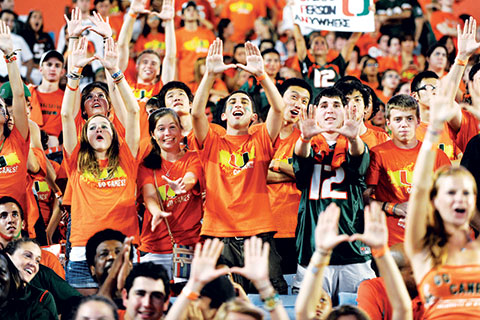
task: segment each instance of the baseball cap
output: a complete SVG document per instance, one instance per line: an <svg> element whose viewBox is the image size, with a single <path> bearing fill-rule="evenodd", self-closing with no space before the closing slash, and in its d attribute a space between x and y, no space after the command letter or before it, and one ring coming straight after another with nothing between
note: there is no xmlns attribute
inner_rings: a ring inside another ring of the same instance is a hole
<svg viewBox="0 0 480 320"><path fill-rule="evenodd" d="M63 65L64 61L64 58L62 54L55 50L50 50L46 52L41 56L40 63L39 65L41 66L45 60L47 60L52 57L56 58L62 62Z"/></svg>
<svg viewBox="0 0 480 320"><path fill-rule="evenodd" d="M12 99L13 97L13 95L11 87L10 82L5 82L0 88L0 97L4 99ZM28 88L25 84L23 84L25 97L30 97L31 95L31 94Z"/></svg>
<svg viewBox="0 0 480 320"><path fill-rule="evenodd" d="M191 6L192 6L196 9L197 9L197 5L195 1L187 1L189 2L185 2L182 6L182 12L183 14L184 10Z"/></svg>

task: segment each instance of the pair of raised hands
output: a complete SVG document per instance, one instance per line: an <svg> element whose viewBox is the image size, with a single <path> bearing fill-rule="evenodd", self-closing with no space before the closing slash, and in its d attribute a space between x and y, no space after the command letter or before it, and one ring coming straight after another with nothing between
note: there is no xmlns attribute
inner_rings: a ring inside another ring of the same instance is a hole
<svg viewBox="0 0 480 320"><path fill-rule="evenodd" d="M387 245L388 239L388 231L385 214L381 209L378 203L374 202L370 205L365 207L364 214L365 219L364 234L354 234L350 236L345 234L338 235L338 224L340 213L340 209L335 203L331 203L319 216L315 232L315 237L316 251L325 252L332 250L339 244L346 241L354 241L359 240L363 242L373 249L379 249Z"/></svg>
<svg viewBox="0 0 480 320"><path fill-rule="evenodd" d="M216 76L221 74L228 69L233 68L239 68L244 70L248 72L257 77L263 76L264 72L264 66L263 59L261 55L260 50L256 46L249 42L245 42L246 59L247 63L246 65L240 64L231 64L225 65L223 61L223 42L218 38L210 45L206 61L206 73Z"/></svg>

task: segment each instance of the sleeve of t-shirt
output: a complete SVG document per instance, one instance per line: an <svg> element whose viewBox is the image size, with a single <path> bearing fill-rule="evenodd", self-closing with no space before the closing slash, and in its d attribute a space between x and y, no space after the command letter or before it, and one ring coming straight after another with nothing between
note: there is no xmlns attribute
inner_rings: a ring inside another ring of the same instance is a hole
<svg viewBox="0 0 480 320"><path fill-rule="evenodd" d="M38 148L32 148L32 149L40 167L38 172L37 173L44 177L45 177L47 173L47 169L46 158L45 154L43 150Z"/></svg>
<svg viewBox="0 0 480 320"><path fill-rule="evenodd" d="M357 299L358 307L368 314L371 319L384 319L384 315L381 306L377 303L377 299L375 298L378 294L377 290L371 285L371 281L366 280L360 283L357 294Z"/></svg>
<svg viewBox="0 0 480 320"><path fill-rule="evenodd" d="M313 172L314 164L314 157L313 159L314 152L312 148L310 151L310 156L306 158L300 157L294 153L293 156L293 162L292 164L295 175L297 188L300 190L306 189L310 183Z"/></svg>
<svg viewBox="0 0 480 320"><path fill-rule="evenodd" d="M265 155L267 157L271 160L272 159L274 155L274 151L273 144L270 137L266 124L262 124L260 129L256 131L253 135L256 137L257 135L260 136L261 141L263 146L262 151Z"/></svg>
<svg viewBox="0 0 480 320"><path fill-rule="evenodd" d="M140 165L139 167L137 180L137 184L139 188L139 189L146 185L146 184L150 184L155 185L153 175L153 170L150 169L145 167L144 165Z"/></svg>
<svg viewBox="0 0 480 320"><path fill-rule="evenodd" d="M73 171L77 170L77 165L78 155L80 147L80 141L79 143L78 141L76 146L70 155L63 149L64 158L63 162L65 163L65 170L67 174L67 177L71 178L70 177Z"/></svg>
<svg viewBox="0 0 480 320"><path fill-rule="evenodd" d="M450 166L451 164L451 162L448 157L442 150L438 149L437 150L436 161L434 170L436 170L441 167L444 166Z"/></svg>
<svg viewBox="0 0 480 320"><path fill-rule="evenodd" d="M470 139L475 136L479 133L479 121L470 113L464 110L462 112L462 119L460 129L458 132L454 132L454 130L448 125L449 133L450 137L454 140L458 148L463 152L464 152L467 145Z"/></svg>
<svg viewBox="0 0 480 320"><path fill-rule="evenodd" d="M198 154L202 161L208 159L209 154L210 154L211 147L215 142L216 144L216 139L218 138L218 134L213 130L211 126L210 125L206 136L202 146L200 145L199 144L197 138L193 139L193 146L194 150L198 151Z"/></svg>
<svg viewBox="0 0 480 320"><path fill-rule="evenodd" d="M374 150L376 149L372 149L370 154L371 158L369 167L367 171L366 178L366 182L368 186L374 186L378 185L379 176L380 170L380 165L379 161L380 159L379 154Z"/></svg>
<svg viewBox="0 0 480 320"><path fill-rule="evenodd" d="M188 162L188 166L187 172L190 172L194 174L197 178L199 180L203 177L203 172L200 160L197 152L190 152Z"/></svg>
<svg viewBox="0 0 480 320"><path fill-rule="evenodd" d="M367 146L364 142L365 148L364 152L362 155L358 156L351 156L349 152L347 150L346 154L347 168L345 169L360 177L361 177L365 176L367 171L370 164L370 151Z"/></svg>

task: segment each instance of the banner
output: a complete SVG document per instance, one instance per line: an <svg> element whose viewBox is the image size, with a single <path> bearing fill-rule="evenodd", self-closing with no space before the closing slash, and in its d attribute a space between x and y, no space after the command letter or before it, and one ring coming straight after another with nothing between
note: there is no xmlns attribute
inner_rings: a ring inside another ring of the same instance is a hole
<svg viewBox="0 0 480 320"><path fill-rule="evenodd" d="M371 0L295 0L294 13L294 20L296 24L310 29L321 30L355 32L370 32L374 31L374 17L375 11Z"/></svg>

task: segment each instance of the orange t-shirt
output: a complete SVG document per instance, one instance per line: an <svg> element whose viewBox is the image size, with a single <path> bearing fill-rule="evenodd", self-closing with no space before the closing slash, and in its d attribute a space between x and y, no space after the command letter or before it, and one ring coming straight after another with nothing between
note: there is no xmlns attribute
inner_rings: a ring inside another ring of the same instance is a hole
<svg viewBox="0 0 480 320"><path fill-rule="evenodd" d="M200 181L202 174L202 168L196 152L188 150L182 158L174 162L170 162L163 159L161 169L155 171L156 178L158 186L158 192L161 196L164 210L173 214L167 218L173 236L176 243L183 245L193 245L200 240L201 219L203 215L201 190L200 190L198 181L195 187L184 194L177 195L162 178L162 175L166 175L169 179L174 180L184 177L187 172L193 173ZM165 222L160 223L154 232L151 231L151 226L152 216L147 208L145 212L141 236L141 245L138 250L148 252L161 254L173 252L170 237ZM154 171L141 165L139 168L138 181L138 185L139 189L148 184L155 186Z"/></svg>
<svg viewBox="0 0 480 320"><path fill-rule="evenodd" d="M43 249L42 250L41 261L39 262L43 265L51 269L60 277L65 280L65 271L58 258L51 252L47 250Z"/></svg>
<svg viewBox="0 0 480 320"><path fill-rule="evenodd" d="M439 11L435 11L433 12L432 12L430 21L432 29L434 33L437 40L438 41L444 34L439 30L437 26L440 24L446 24L447 27L452 28L456 30L458 24L463 27L463 21L460 19L453 13Z"/></svg>
<svg viewBox="0 0 480 320"><path fill-rule="evenodd" d="M195 63L198 58L207 56L209 47L215 39L213 32L208 29L203 27L199 27L194 31L189 31L185 27L177 30L175 34L176 38L177 52L177 56L178 80L185 83L190 87L195 82L194 75L194 67Z"/></svg>
<svg viewBox="0 0 480 320"><path fill-rule="evenodd" d="M384 131L372 129L367 126L367 131L362 135L359 137L363 140L362 141L366 143L369 149L370 149L387 141L391 139L390 138Z"/></svg>
<svg viewBox="0 0 480 320"><path fill-rule="evenodd" d="M46 181L44 172L41 174L37 174L33 176L34 180L33 185L37 195L39 208L46 227L47 226L51 216L51 212L54 198L54 195L50 187ZM60 177L62 169L61 165L52 160L48 160L54 169L58 179L62 177Z"/></svg>
<svg viewBox="0 0 480 320"><path fill-rule="evenodd" d="M34 107L39 105L42 118L40 122L36 117L30 118L39 125L40 129L44 130L47 134L52 135L58 137L62 131L61 116L60 112L63 99L64 91L60 89L54 92L48 93L44 93L38 92L37 87L31 85L29 88L32 95L31 100L32 108L36 108Z"/></svg>
<svg viewBox="0 0 480 320"><path fill-rule="evenodd" d="M480 132L479 127L480 124L478 119L469 112L462 110L462 121L459 132L455 133L457 134L452 133L455 137L455 143L462 153L464 152L467 145L471 138L475 136Z"/></svg>
<svg viewBox="0 0 480 320"><path fill-rule="evenodd" d="M112 31L112 38L115 40L117 40L121 30L121 28L123 24L124 18L124 14L121 12L119 12L115 14L109 16L109 23L111 27Z"/></svg>
<svg viewBox="0 0 480 320"><path fill-rule="evenodd" d="M228 18L234 23L234 33L231 38L235 43L244 43L246 39L246 35L253 29L255 20L260 17L266 17L266 5L264 0L227 0L224 5L221 15L221 18Z"/></svg>
<svg viewBox="0 0 480 320"><path fill-rule="evenodd" d="M128 236L135 236L134 243L138 243L139 228L135 204L136 181L138 166L138 160L134 158L125 142L120 138L119 165L115 172L109 174L106 169L102 169L99 179L89 172L80 172L77 167L80 146L79 142L70 156L64 152L65 167L72 190L71 195L71 233L70 240L73 246L85 246L89 238L97 232L109 227L113 227ZM106 161L100 161L100 168L106 168Z"/></svg>
<svg viewBox="0 0 480 320"><path fill-rule="evenodd" d="M34 195L33 190L35 185L34 180L36 176L41 177L39 176L45 177L47 172L46 163L47 159L43 150L38 148L30 148L37 160L40 167L38 173L34 174L29 173L26 180L26 186L27 210L23 212L25 212L25 222L30 237L35 238L36 236L35 225L41 216L39 210L39 206L37 200Z"/></svg>
<svg viewBox="0 0 480 320"><path fill-rule="evenodd" d="M357 299L358 307L367 313L371 319L392 320L392 307L388 297L385 285L385 280L381 277L376 278L370 279L361 282L358 288ZM413 320L423 320L424 309L420 299L418 296L412 300Z"/></svg>
<svg viewBox="0 0 480 320"><path fill-rule="evenodd" d="M281 183L273 183L267 185L269 198L273 216L276 224L277 231L276 238L291 238L295 237L295 232L297 223L298 209L301 195L301 191L297 189L295 182L283 182ZM296 128L291 135L285 139L278 137L275 143L275 153L272 161L280 161L288 164L292 164L294 147L296 142L300 136L300 131Z"/></svg>
<svg viewBox="0 0 480 320"><path fill-rule="evenodd" d="M276 231L269 201L266 180L268 167L274 153L272 143L265 125L261 129L252 134L237 136L219 134L210 127L203 146L199 147L195 139L195 145L199 152L206 180L206 196L204 216L201 234L210 236L223 237L239 237L256 235L262 233Z"/></svg>
<svg viewBox="0 0 480 320"><path fill-rule="evenodd" d="M463 154L461 150L457 146L447 123L445 123L444 128L440 136L438 147L439 149L443 150L448 157L451 161L460 159ZM425 135L428 127L428 123L421 122L419 126L417 127L416 132L416 136L418 140L423 141Z"/></svg>
<svg viewBox="0 0 480 320"><path fill-rule="evenodd" d="M480 269L480 265L463 265L459 266L443 265L431 270L425 276L418 285L418 292L424 304L425 310L425 319L443 319L447 320L468 319L478 319L479 315L480 297L480 283L479 279Z"/></svg>
<svg viewBox="0 0 480 320"><path fill-rule="evenodd" d="M136 78L132 79L128 77L129 78L126 78L129 85L132 90L135 97L138 100L145 98L150 98L158 94L163 86L163 84L161 80L153 84L147 85L149 84L142 84L138 83Z"/></svg>
<svg viewBox="0 0 480 320"><path fill-rule="evenodd" d="M388 57L379 56L378 58L377 56L378 66L378 72L380 73L385 71L389 69L395 70L399 73L401 72L402 68L402 66L398 59L398 57L386 56Z"/></svg>
<svg viewBox="0 0 480 320"><path fill-rule="evenodd" d="M375 199L384 202L402 203L408 201L412 186L412 179L415 163L422 144L420 140L415 148L409 149L404 149L398 148L391 140L372 148L370 166L366 178L366 182L368 186L376 186ZM391 246L397 243L404 241L405 218L388 215L387 222L389 233L388 245ZM434 169L451 164L444 152L437 150L437 155Z"/></svg>
<svg viewBox="0 0 480 320"><path fill-rule="evenodd" d="M134 47L134 51L138 54L143 51L149 49L154 50L162 56L166 55L165 54L165 35L162 33L154 34L150 33L146 36L140 35L135 43Z"/></svg>
<svg viewBox="0 0 480 320"><path fill-rule="evenodd" d="M9 196L15 198L21 205L24 212L27 212L26 196L25 198L27 182L27 162L30 140L30 135L25 140L15 126L9 136L0 143L4 147L0 147L0 196Z"/></svg>

